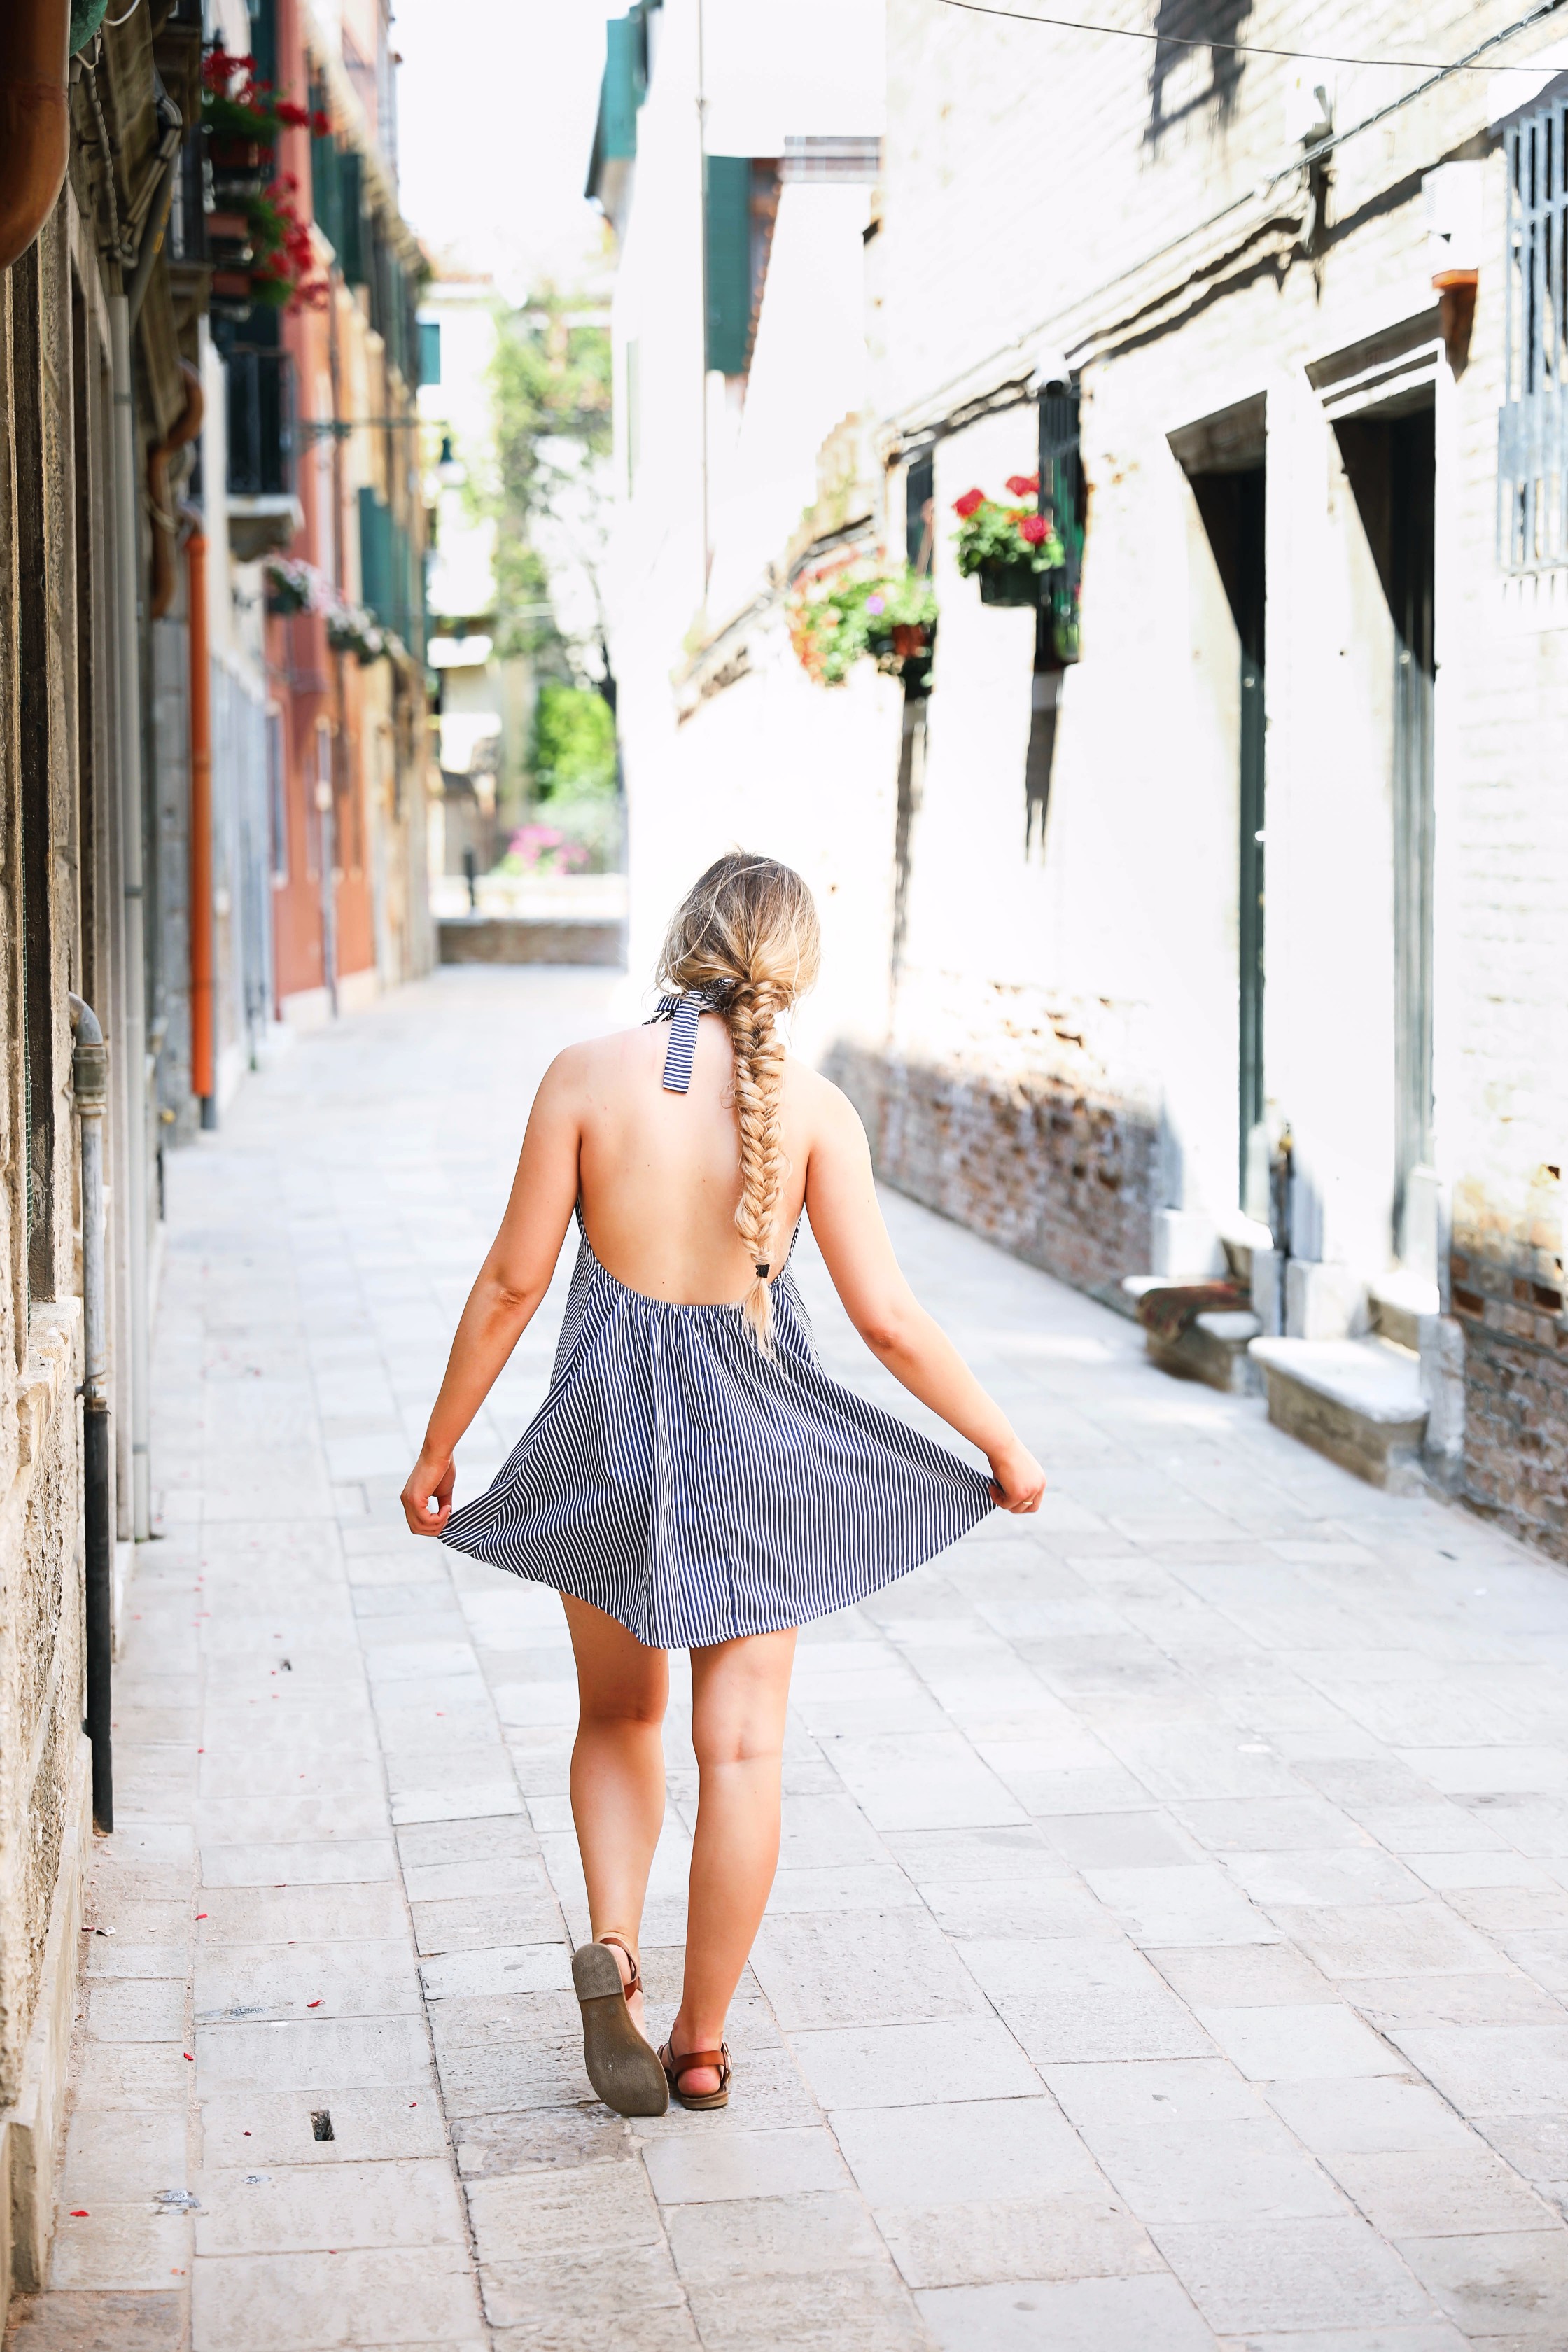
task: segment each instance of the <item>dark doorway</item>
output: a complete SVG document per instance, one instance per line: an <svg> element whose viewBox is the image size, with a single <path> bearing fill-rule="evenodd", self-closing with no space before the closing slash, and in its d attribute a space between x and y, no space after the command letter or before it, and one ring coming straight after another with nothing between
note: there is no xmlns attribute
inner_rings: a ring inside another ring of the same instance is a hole
<svg viewBox="0 0 1568 2352"><path fill-rule="evenodd" d="M1414 1173L1430 1167L1433 1149L1433 900L1435 850L1433 749L1435 475L1435 413L1429 399L1401 415L1342 423L1337 429L1346 468L1390 614L1394 669L1392 766L1395 1125L1394 1239L1399 1256L1408 1261L1413 1242L1407 1231Z"/></svg>
<svg viewBox="0 0 1568 2352"><path fill-rule="evenodd" d="M1266 535L1267 479L1265 464L1256 463L1230 471L1192 474L1192 487L1236 626L1239 656L1237 879L1238 930L1238 1118L1239 1197L1251 1214L1265 1214L1248 1198L1249 1151L1258 1159L1253 1139L1263 1125L1265 1111L1264 1042L1266 801Z"/></svg>

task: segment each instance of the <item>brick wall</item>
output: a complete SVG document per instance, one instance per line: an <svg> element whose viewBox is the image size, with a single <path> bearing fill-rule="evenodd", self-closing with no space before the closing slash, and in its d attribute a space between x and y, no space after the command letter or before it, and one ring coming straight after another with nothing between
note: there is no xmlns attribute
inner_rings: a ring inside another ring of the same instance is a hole
<svg viewBox="0 0 1568 2352"><path fill-rule="evenodd" d="M1144 1111L1061 1073L1037 1071L1011 1081L957 1066L942 1068L845 1045L830 1055L826 1070L854 1101L867 1127L879 1172L887 1181L1036 1265L1087 1290L1111 1283L1129 1268L1148 1264L1158 1150L1156 1124Z"/></svg>
<svg viewBox="0 0 1568 2352"><path fill-rule="evenodd" d="M1465 1331L1466 1413L1464 1490L1468 1500L1563 1559L1568 1560L1568 1326L1564 1320L1561 1168L1542 1164L1523 1197L1506 1208L1471 1184L1462 1189L1456 1204L1455 1242L1450 1262L1452 1307Z"/></svg>

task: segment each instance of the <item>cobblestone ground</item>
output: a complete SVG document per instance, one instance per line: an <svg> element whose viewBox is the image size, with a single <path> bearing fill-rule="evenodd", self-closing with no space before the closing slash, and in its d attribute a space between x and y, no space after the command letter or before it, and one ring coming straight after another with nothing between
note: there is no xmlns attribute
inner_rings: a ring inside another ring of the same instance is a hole
<svg viewBox="0 0 1568 2352"><path fill-rule="evenodd" d="M888 1206L910 1272L1049 1465L1053 1488L1037 1523L996 1518L952 1555L804 1638L795 1696L783 1869L731 2028L738 2075L729 2112L626 2126L593 2101L581 2073L567 1953L586 1925L565 1793L574 1686L554 1598L406 1536L395 1503L462 1297L498 1213L533 1078L555 1047L605 1018L604 975L454 971L303 1044L246 1088L219 1135L171 1162L156 1436L164 1538L141 1556L117 1696L120 1830L95 1862L79 2058L51 2289L14 2323L13 2352L317 2352L837 2347L851 2352L1447 2352L1568 2347L1568 1580L1458 1509L1380 1496L1266 1426L1260 1406L1173 1383L1144 1365L1135 1328L904 1202ZM653 2017L662 2030L675 2000L693 1780L679 1707L670 1722L672 1804L646 1927ZM559 1315L554 1297L465 1450L459 1492L489 1473L542 1391ZM891 1387L848 1332L807 1250L804 1278L831 1367L881 1396Z"/></svg>

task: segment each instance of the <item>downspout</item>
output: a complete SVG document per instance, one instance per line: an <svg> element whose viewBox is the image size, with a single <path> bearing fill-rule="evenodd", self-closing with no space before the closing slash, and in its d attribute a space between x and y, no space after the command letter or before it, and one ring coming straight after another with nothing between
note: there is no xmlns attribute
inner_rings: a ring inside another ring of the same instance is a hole
<svg viewBox="0 0 1568 2352"><path fill-rule="evenodd" d="M95 1827L105 1835L112 1831L111 1685L113 1634L113 1515L111 1434L107 1381L107 1336L104 1231L103 1140L107 1098L107 1050L96 1014L81 998L72 993L69 1000L74 1033L73 1090L80 1133L80 1212L82 1251L84 1375L82 1386L85 1555L86 1728L91 1746L92 1806Z"/></svg>
<svg viewBox="0 0 1568 2352"><path fill-rule="evenodd" d="M206 574L207 541L198 527L187 541L191 790L188 895L190 957L192 1090L200 1102L200 1124L205 1130L217 1125L214 1063L214 914L212 876L212 738Z"/></svg>
<svg viewBox="0 0 1568 2352"><path fill-rule="evenodd" d="M65 180L69 151L68 62L69 0L7 0L0 11L0 270L9 268L34 243L57 202Z"/></svg>
<svg viewBox="0 0 1568 2352"><path fill-rule="evenodd" d="M126 291L108 296L114 422L113 446L116 674L124 930L124 1050L128 1171L126 1213L130 1307L128 1379L132 1447L132 1530L136 1541L151 1537L148 1221L148 1107L144 911L144 829L139 631L138 477L136 459L130 312Z"/></svg>

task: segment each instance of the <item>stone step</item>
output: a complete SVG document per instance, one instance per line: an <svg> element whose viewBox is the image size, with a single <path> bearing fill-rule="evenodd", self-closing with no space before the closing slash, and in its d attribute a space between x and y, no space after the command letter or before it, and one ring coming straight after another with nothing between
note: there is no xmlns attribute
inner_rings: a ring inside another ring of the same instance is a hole
<svg viewBox="0 0 1568 2352"><path fill-rule="evenodd" d="M1247 1309L1210 1310L1199 1315L1173 1342L1162 1339L1153 1331L1146 1331L1145 1350L1150 1361L1176 1377L1197 1380L1230 1394L1257 1394L1261 1389L1261 1376L1251 1361L1247 1348L1262 1328L1259 1319ZM1188 1286L1207 1277L1148 1275L1124 1277L1120 1288L1135 1315L1139 1299L1152 1290Z"/></svg>
<svg viewBox="0 0 1568 2352"><path fill-rule="evenodd" d="M1418 1360L1413 1351L1383 1339L1315 1340L1276 1338L1253 1339L1249 1353L1263 1373L1270 1421L1371 1483L1393 1492L1421 1492L1426 1483L1420 1466L1428 1409L1421 1392Z"/></svg>

